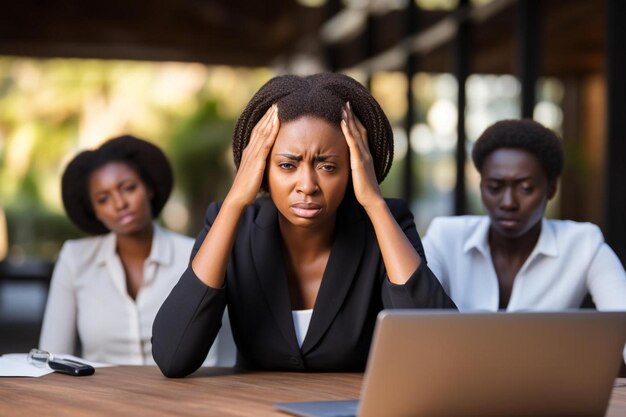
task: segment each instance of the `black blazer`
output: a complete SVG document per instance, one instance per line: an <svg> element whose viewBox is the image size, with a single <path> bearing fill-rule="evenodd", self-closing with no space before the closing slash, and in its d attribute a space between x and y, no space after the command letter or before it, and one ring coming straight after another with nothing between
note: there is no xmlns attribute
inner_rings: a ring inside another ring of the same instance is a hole
<svg viewBox="0 0 626 417"><path fill-rule="evenodd" d="M177 378L192 373L201 365L219 330L224 309L227 304L233 336L238 349L237 366L252 369L307 371L364 371L377 314L384 308L456 308L424 261L404 285L394 285L388 279L373 227L366 213L354 198L346 198L339 208L335 238L313 311L311 321L301 349L296 338L279 234L277 209L269 198L260 198L247 209L239 225L236 238L227 268L225 284L220 290L203 285L189 266L162 306L155 319L152 342L154 358L164 375ZM423 249L410 212L403 200L386 200L390 210L421 257L425 260ZM207 210L204 229L198 236L191 257L195 255L217 215L221 204L212 203Z"/></svg>

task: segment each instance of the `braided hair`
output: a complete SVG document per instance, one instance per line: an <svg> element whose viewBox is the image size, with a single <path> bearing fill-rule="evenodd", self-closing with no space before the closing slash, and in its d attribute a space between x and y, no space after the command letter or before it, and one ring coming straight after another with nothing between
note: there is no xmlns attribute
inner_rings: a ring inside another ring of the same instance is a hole
<svg viewBox="0 0 626 417"><path fill-rule="evenodd" d="M389 122L381 107L366 88L357 81L346 75L334 73L322 73L304 77L292 75L278 76L268 81L252 98L237 121L233 136L233 153L235 165L239 167L243 151L247 145L253 128L275 102L278 107L278 116L281 123L292 121L306 115L318 117L340 128L343 106L348 100L355 115L361 122L367 131L369 148L372 155L377 181L381 183L389 171L393 158L393 133ZM263 184L262 188L267 192L267 185Z"/></svg>

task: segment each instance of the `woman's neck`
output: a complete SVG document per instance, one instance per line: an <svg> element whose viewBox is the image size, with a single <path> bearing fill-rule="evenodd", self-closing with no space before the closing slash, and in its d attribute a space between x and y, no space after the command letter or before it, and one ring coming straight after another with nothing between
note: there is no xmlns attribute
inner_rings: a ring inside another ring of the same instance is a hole
<svg viewBox="0 0 626 417"><path fill-rule="evenodd" d="M287 251L291 253L296 253L303 257L309 254L313 257L320 252L327 251L331 248L334 238L335 218L325 224L310 228L295 226L279 215L279 227L284 246Z"/></svg>
<svg viewBox="0 0 626 417"><path fill-rule="evenodd" d="M515 259L525 261L536 246L541 232L542 222L540 221L531 228L528 232L521 236L513 238L508 238L494 231L494 229L490 228L488 238L491 252L513 260Z"/></svg>
<svg viewBox="0 0 626 417"><path fill-rule="evenodd" d="M150 254L154 232L154 227L151 222L147 227L133 234L123 235L117 234L116 237L117 242L116 246L116 250L120 257L127 259L131 258L136 259L147 259Z"/></svg>
<svg viewBox="0 0 626 417"><path fill-rule="evenodd" d="M285 265L284 264L292 310L312 309L315 304L324 273L330 256L334 234L335 218L325 224L310 228L295 226L279 215L279 226L282 239L282 246Z"/></svg>

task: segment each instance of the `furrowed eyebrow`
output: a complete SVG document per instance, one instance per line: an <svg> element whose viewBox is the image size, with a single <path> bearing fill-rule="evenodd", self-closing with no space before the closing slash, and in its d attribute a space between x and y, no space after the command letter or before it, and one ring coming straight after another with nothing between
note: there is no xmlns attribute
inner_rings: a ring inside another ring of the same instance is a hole
<svg viewBox="0 0 626 417"><path fill-rule="evenodd" d="M320 162L324 162L330 159L338 157L338 155L331 154L329 155L316 155L314 158L314 160Z"/></svg>
<svg viewBox="0 0 626 417"><path fill-rule="evenodd" d="M317 155L313 157L314 161L319 162L324 162L330 159L338 157L339 156L334 154L331 154L327 155ZM295 155L287 153L281 153L276 155L295 161L302 161L303 158L302 155Z"/></svg>
<svg viewBox="0 0 626 417"><path fill-rule="evenodd" d="M302 160L302 156L300 155L296 155L284 153L280 154L277 155L280 156L281 156L294 161L300 161Z"/></svg>

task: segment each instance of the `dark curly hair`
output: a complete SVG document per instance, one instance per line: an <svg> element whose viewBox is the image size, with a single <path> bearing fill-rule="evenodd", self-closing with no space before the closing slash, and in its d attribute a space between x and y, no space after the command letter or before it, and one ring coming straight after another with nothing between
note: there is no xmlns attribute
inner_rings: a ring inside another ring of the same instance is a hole
<svg viewBox="0 0 626 417"><path fill-rule="evenodd" d="M553 131L530 119L513 119L499 121L487 128L481 135L474 145L472 153L472 158L476 169L480 172L487 157L493 152L501 148L515 148L524 150L536 156L540 162L548 180L552 181L558 178L562 172L564 164L564 158L562 141Z"/></svg>
<svg viewBox="0 0 626 417"><path fill-rule="evenodd" d="M292 75L278 76L268 81L252 98L237 121L233 136L233 153L235 165L239 167L243 151L247 145L253 128L271 106L276 103L278 107L279 120L284 123L306 115L316 116L340 128L343 107L346 102L350 102L352 110L367 130L369 147L372 154L377 179L379 183L385 178L391 166L393 158L393 134L389 121L378 103L363 85L346 75L334 73L322 73L304 77ZM264 181L262 189L267 192L267 185Z"/></svg>
<svg viewBox="0 0 626 417"><path fill-rule="evenodd" d="M143 182L152 192L153 196L150 202L153 217L158 217L169 197L173 186L173 174L169 161L160 148L150 142L128 135L124 135L107 141L97 149L83 151L73 158L67 166L62 176L61 186L63 203L67 214L74 224L87 233L97 235L110 232L97 218L91 203L89 188L89 181L92 173L96 170L111 162L121 162L125 163L136 171Z"/></svg>

